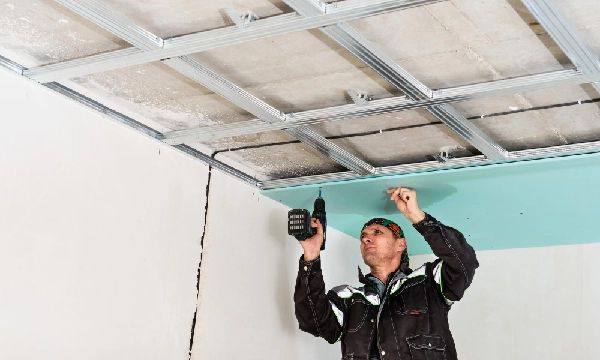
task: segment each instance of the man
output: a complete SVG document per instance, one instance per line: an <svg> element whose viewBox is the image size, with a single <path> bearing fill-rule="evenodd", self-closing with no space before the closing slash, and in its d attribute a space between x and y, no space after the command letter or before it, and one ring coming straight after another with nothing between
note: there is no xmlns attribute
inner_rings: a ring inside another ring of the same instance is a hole
<svg viewBox="0 0 600 360"><path fill-rule="evenodd" d="M448 312L453 302L460 300L471 282L478 264L474 251L460 232L442 224L419 208L416 192L405 187L387 190L399 210L426 239L438 259L432 263L428 263L413 271L408 266L407 244L402 231L398 225L389 220L377 218L366 223L360 235L360 252L365 263L372 272L365 277L359 270L359 280L365 287L339 286L326 293L320 265L320 247L323 240L323 229L318 220L313 219L313 227L317 227L317 233L312 237L300 242L305 254L301 257L294 296L296 315L301 330L322 337L330 343L341 341L342 359L353 360L391 359L416 360L457 359L456 349L448 324Z"/></svg>

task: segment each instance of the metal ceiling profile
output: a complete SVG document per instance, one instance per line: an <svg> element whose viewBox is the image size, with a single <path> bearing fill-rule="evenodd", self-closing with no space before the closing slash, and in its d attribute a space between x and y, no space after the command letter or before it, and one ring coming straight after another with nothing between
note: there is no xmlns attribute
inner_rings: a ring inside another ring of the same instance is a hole
<svg viewBox="0 0 600 360"><path fill-rule="evenodd" d="M125 18L106 9L95 0L54 0L135 46L135 47L29 69L0 56L0 66L42 83L47 87L109 118L157 141L171 145L177 150L255 187L266 189L354 179L512 162L600 152L600 142L591 142L509 152L489 137L449 104L556 87L591 83L600 91L600 58L566 19L553 0L521 0L569 58L578 70L563 70L437 90L429 88L345 22L366 17L440 2L446 0L350 0L328 3L318 0L282 0L298 13L285 14L248 22L241 26L231 26L163 40ZM323 32L407 96L370 100L360 105L350 104L306 111L287 115L186 55L264 38L316 28ZM253 120L161 133L135 120L54 81L146 63L160 61L257 117ZM419 108L424 108L485 155L451 159L443 163L434 161L376 168L336 145L305 126L321 123L346 120ZM195 142L264 132L282 130L352 171L275 180L261 181L185 144Z"/></svg>
<svg viewBox="0 0 600 360"><path fill-rule="evenodd" d="M112 120L152 139L158 142L162 134L159 132L101 104L56 82L44 84L45 87L54 91ZM260 187L261 182L257 179L198 151L186 145L172 146L179 151L205 164L220 170L224 173L254 187ZM21 65L0 55L0 66L12 71L21 75L26 68Z"/></svg>
<svg viewBox="0 0 600 360"><path fill-rule="evenodd" d="M404 96L369 101L365 106L358 106L354 104L344 105L296 113L284 123L277 123L267 124L259 120L252 120L163 133L165 142L171 144L178 144L188 142L212 140L227 137L245 135L329 122L339 121L428 107L450 103L454 103L507 95L561 86L578 85L600 80L600 75L584 75L580 72L575 70L562 70L553 72L497 81L438 90L433 92L433 98L420 101L413 101Z"/></svg>
<svg viewBox="0 0 600 360"><path fill-rule="evenodd" d="M558 82L560 77L564 77L564 81L568 81L578 78L581 83L592 83L596 90L600 90L600 85L593 83L598 81L600 72L600 58L567 20L553 0L521 0L580 71L569 72L564 71L540 75L549 79L551 83ZM437 161L380 168L379 175L387 175L423 171L490 164L507 162L542 159L543 158L600 152L600 142L585 143L565 145L545 148L517 151L510 153L510 159L502 161L490 161L481 156L453 159L442 164ZM268 181L262 183L262 189L269 189L281 187L286 187L331 181L349 180L357 178L350 173L338 173L303 177L299 178ZM472 95L473 89L485 89L490 92L489 87L492 83L465 86L460 89L454 89L437 92L438 98L450 94L458 97ZM525 81L522 86L534 86L535 81L529 84ZM525 78L532 81L532 76ZM510 80L504 80L505 85Z"/></svg>
<svg viewBox="0 0 600 360"><path fill-rule="evenodd" d="M285 114L247 92L188 56L179 57L162 60L163 63L214 92L222 96L231 102L268 123L276 123L285 121ZM76 1L72 0L55 0L64 6L129 42L133 45L145 51L151 51L160 47L165 42L158 37L124 18L112 12L93 0ZM376 168L331 142L315 132L306 128L285 129L288 134L294 137L343 166L361 175L372 174L376 173Z"/></svg>
<svg viewBox="0 0 600 360"><path fill-rule="evenodd" d="M600 142L584 143L558 146L538 149L534 149L511 152L511 158L506 160L494 161L487 159L483 155L461 158L450 159L446 162L432 161L427 162L385 167L380 168L377 176L399 175L412 173L464 168L469 167L537 160L555 157L578 155L596 153L600 152ZM342 172L344 173L326 174L284 179L271 180L261 182L260 187L263 190L315 184L340 181L347 181L357 179L356 175L350 172Z"/></svg>
<svg viewBox="0 0 600 360"><path fill-rule="evenodd" d="M164 47L147 52L134 48L124 49L88 57L35 68L25 71L24 75L40 82L49 82L67 78L77 77L110 70L186 55L264 38L331 25L341 22L372 16L403 9L438 2L444 0L347 0L326 14L308 18L299 17L294 14L286 14L252 22L248 27L244 28L233 26L164 40Z"/></svg>
<svg viewBox="0 0 600 360"><path fill-rule="evenodd" d="M409 98L416 101L432 98L432 91L398 64L386 54L375 46L347 23L339 23L339 24L319 29L324 33L337 42L390 83L405 94ZM426 110L440 120L456 133L488 157L495 160L507 158L508 152L448 104L426 107ZM303 16L319 16L325 9L305 0L283 0Z"/></svg>
<svg viewBox="0 0 600 360"><path fill-rule="evenodd" d="M576 67L585 75L596 75L600 74L600 58L586 41L581 36L573 26L568 22L566 17L562 12L554 0L522 0L524 4L549 34ZM600 84L594 83L592 85L600 94Z"/></svg>
<svg viewBox="0 0 600 360"><path fill-rule="evenodd" d="M268 123L281 123L285 121L286 115L210 70L189 57L185 56L178 58L163 60L165 64L199 83L262 120ZM285 132L345 167L361 175L372 174L376 172L376 168L353 155L308 128L300 127L292 129L285 129Z"/></svg>

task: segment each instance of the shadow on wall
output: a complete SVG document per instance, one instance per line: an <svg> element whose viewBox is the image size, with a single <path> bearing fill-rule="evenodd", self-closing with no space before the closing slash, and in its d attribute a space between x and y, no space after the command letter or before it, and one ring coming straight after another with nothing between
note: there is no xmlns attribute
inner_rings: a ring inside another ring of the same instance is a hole
<svg viewBox="0 0 600 360"><path fill-rule="evenodd" d="M272 210L269 214L269 219L268 224L270 237L276 241L276 246L279 255L276 261L272 262L276 267L272 269L276 274L276 286L277 308L281 329L289 334L295 334L298 326L294 314L293 291L295 284L296 273L290 270L291 267L295 268L298 261L296 255L302 252L294 248L299 246L293 238L287 234L287 211L281 210Z"/></svg>

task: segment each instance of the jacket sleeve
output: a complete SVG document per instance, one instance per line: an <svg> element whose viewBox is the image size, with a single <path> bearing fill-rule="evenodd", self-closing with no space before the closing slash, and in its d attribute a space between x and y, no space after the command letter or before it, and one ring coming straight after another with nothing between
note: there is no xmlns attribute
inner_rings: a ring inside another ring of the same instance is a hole
<svg viewBox="0 0 600 360"><path fill-rule="evenodd" d="M322 337L327 341L332 344L338 341L341 337L343 331L344 315L345 311L344 300L336 296L335 292L331 291L326 295L324 282L321 269L320 257L308 262L303 261L303 257L301 257L299 263L299 270L296 282L294 297L295 309L295 313L301 330L316 336Z"/></svg>
<svg viewBox="0 0 600 360"><path fill-rule="evenodd" d="M427 213L426 218L422 221L414 225L415 229L421 233L430 246L434 253L440 260L433 270L434 280L438 284L441 293L449 305L453 302L460 300L463 296L465 291L470 285L475 273L475 269L479 266L474 249L467 243L465 238L462 233L455 229L444 225Z"/></svg>

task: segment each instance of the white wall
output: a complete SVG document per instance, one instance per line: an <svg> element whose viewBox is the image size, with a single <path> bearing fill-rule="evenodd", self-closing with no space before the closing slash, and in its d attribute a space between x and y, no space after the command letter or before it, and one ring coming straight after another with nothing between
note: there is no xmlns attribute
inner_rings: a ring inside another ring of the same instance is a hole
<svg viewBox="0 0 600 360"><path fill-rule="evenodd" d="M205 188L208 172L205 166L108 120L39 86L0 69L0 278L0 359L129 359L187 359L192 318L196 307L196 275L201 251L199 243L204 223Z"/></svg>
<svg viewBox="0 0 600 360"><path fill-rule="evenodd" d="M332 345L297 330L292 299L298 259L302 252L300 246L286 234L286 214L289 209L274 201L258 195L256 191L222 175L213 177L209 198L208 228L201 278L201 298L192 359L336 359L340 357L339 344ZM600 267L595 260L600 244L477 252L480 264L472 285L461 302L456 303L450 314L450 322L461 360L538 359L591 359L597 357L594 345L600 335L600 291L596 283L600 275ZM358 285L357 267L361 262L357 240L329 228L327 248L322 254L325 282L329 288L344 283ZM433 256L413 256L410 263L414 269ZM443 221L444 214L432 214ZM407 239L415 242L423 239Z"/></svg>
<svg viewBox="0 0 600 360"><path fill-rule="evenodd" d="M0 70L0 334L0 359L187 359L190 327L196 302L196 273L201 250L199 244L203 229L207 167L166 147L136 134L15 75ZM332 345L297 330L292 298L300 247L286 232L286 207L262 196L256 190L214 171L209 194L209 208L193 359L339 359L339 345ZM594 257L600 250L600 244L479 252L480 268L464 300L454 306L449 317L461 359L534 359L595 358L594 344L600 336L600 291L596 285L600 270ZM327 248L322 257L326 283L330 287L343 283L358 284L356 266L361 263L357 240L329 228ZM413 268L432 257L414 256L412 262ZM443 221L444 214L433 214Z"/></svg>

